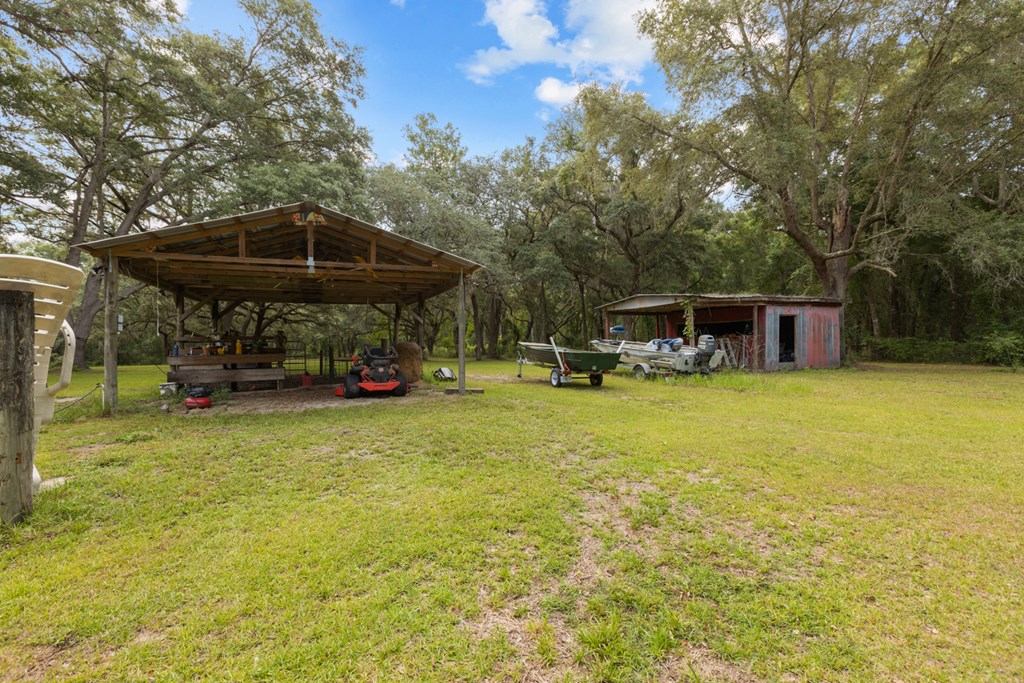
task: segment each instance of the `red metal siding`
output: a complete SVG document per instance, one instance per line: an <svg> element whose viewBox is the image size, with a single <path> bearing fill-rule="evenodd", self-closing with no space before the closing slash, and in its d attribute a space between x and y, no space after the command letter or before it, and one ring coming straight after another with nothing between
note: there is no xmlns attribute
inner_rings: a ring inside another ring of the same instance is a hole
<svg viewBox="0 0 1024 683"><path fill-rule="evenodd" d="M839 346L840 336L840 309L836 307L814 306L766 306L764 313L764 370L779 370L779 316L795 316L795 368L836 368L840 366Z"/></svg>
<svg viewBox="0 0 1024 683"><path fill-rule="evenodd" d="M797 305L756 305L757 318L754 328L757 337L748 336L745 340L746 345L742 350L737 342L735 350L740 358L747 358L747 368L770 371L778 370L779 317L783 315L795 315L795 356L793 368L840 368L840 348L841 308L837 306L820 306L801 304ZM753 306L735 306L718 308L694 308L694 320L696 325L712 323L753 320ZM686 311L677 311L666 314L663 318L668 324L659 331L666 336L676 336L679 327L685 325Z"/></svg>

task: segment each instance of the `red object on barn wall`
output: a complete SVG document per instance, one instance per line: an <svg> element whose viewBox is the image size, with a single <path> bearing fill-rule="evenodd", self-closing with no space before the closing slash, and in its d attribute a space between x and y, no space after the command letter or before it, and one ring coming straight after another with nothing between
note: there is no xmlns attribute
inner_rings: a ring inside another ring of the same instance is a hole
<svg viewBox="0 0 1024 683"><path fill-rule="evenodd" d="M841 301L825 298L747 294L730 295L712 294L657 294L635 296L601 306L608 330L612 316L655 316L657 329L667 336L685 337L687 309L692 308L695 334L711 334L719 340L729 339L739 367L755 370L773 371L783 369L838 368L843 360L842 336L843 306Z"/></svg>

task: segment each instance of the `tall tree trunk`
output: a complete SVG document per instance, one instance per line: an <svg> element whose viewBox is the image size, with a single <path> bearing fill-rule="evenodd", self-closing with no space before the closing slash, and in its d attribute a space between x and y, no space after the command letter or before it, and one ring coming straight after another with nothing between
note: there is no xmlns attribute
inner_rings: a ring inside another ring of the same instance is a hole
<svg viewBox="0 0 1024 683"><path fill-rule="evenodd" d="M86 351L95 318L103 308L103 303L101 295L101 278L97 273L90 271L82 291L82 303L74 319L72 325L77 341L75 352L74 365L77 369L88 369L86 358Z"/></svg>
<svg viewBox="0 0 1024 683"><path fill-rule="evenodd" d="M475 344L475 358L478 362L483 359L484 343L484 331L479 309L477 292L475 291L470 295L473 319Z"/></svg>
<svg viewBox="0 0 1024 683"><path fill-rule="evenodd" d="M537 324L537 337L536 341L541 342L547 342L547 323L546 300L545 287L543 281L541 282L538 313L536 318Z"/></svg>
<svg viewBox="0 0 1024 683"><path fill-rule="evenodd" d="M499 343L500 339L501 317L501 301L500 297L496 295L492 295L488 325L488 348L487 353L489 358L496 359L500 358L500 348Z"/></svg>
<svg viewBox="0 0 1024 683"><path fill-rule="evenodd" d="M589 339L589 325L588 327L589 317L586 304L586 286L582 279L577 280L580 295L581 317L581 332L583 344L586 345Z"/></svg>

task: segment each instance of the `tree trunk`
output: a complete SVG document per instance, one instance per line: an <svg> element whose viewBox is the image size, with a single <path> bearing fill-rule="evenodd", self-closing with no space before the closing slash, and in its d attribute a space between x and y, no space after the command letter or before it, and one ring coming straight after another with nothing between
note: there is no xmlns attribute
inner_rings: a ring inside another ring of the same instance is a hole
<svg viewBox="0 0 1024 683"><path fill-rule="evenodd" d="M543 342L547 342L547 326L546 297L544 284L542 281L540 291L538 314L536 318L537 324L537 337L534 341Z"/></svg>
<svg viewBox="0 0 1024 683"><path fill-rule="evenodd" d="M479 310L477 293L475 290L471 295L471 302L474 328L475 348L475 358L478 362L483 359L484 341L484 331Z"/></svg>
<svg viewBox="0 0 1024 683"><path fill-rule="evenodd" d="M577 280L580 295L581 317L581 331L582 341L585 346L588 342L589 338L588 329L589 331L588 323L589 316L587 311L586 300L586 288L585 283L581 280Z"/></svg>
<svg viewBox="0 0 1024 683"><path fill-rule="evenodd" d="M500 348L499 344L500 340L501 314L501 298L494 294L491 298L490 312L488 324L488 357L492 359L498 359L500 356Z"/></svg>
<svg viewBox="0 0 1024 683"><path fill-rule="evenodd" d="M86 358L86 352L94 321L99 312L103 310L103 304L101 292L101 277L96 273L89 270L82 292L82 303L72 325L77 341L75 352L74 365L77 369L88 369Z"/></svg>

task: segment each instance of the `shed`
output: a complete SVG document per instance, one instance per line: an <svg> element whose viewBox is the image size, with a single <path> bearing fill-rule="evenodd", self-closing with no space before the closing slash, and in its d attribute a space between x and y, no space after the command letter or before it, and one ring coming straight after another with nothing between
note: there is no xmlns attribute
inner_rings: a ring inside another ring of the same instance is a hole
<svg viewBox="0 0 1024 683"><path fill-rule="evenodd" d="M214 321L242 302L279 302L283 303L392 305L396 324L404 309L421 324L424 300L460 286L459 341L465 336L464 278L482 267L477 263L309 201L237 215L98 240L76 246L101 260L105 267L105 389L110 407L116 406L117 273L121 273L175 295L177 315L177 339L185 340L184 323L195 311L209 304ZM460 389L465 373L460 372ZM186 308L186 299L195 303ZM224 361L225 370L233 369Z"/></svg>
<svg viewBox="0 0 1024 683"><path fill-rule="evenodd" d="M754 370L767 370L840 367L843 357L842 339L843 317L843 304L841 300L817 297L751 294L640 294L597 307L603 312L606 330L610 332L610 320L619 316L654 316L657 337L686 337L687 316L692 312L695 334L713 334L738 367Z"/></svg>

